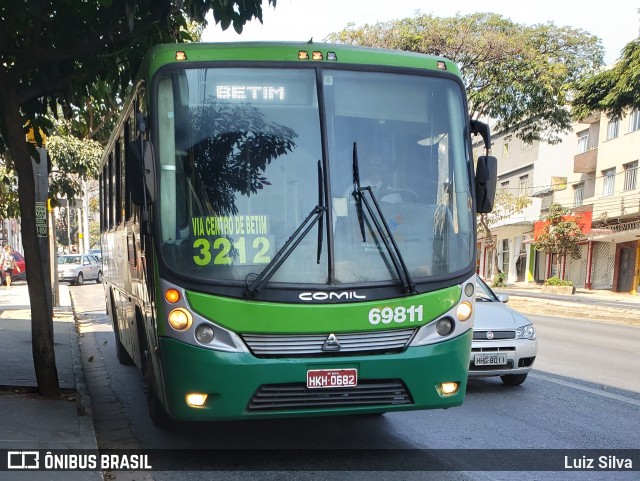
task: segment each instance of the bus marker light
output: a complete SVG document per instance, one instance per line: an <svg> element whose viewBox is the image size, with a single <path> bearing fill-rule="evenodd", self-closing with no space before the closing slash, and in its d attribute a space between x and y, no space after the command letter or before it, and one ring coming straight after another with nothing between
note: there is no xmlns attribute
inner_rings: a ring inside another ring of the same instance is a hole
<svg viewBox="0 0 640 481"><path fill-rule="evenodd" d="M209 344L214 338L214 331L212 327L206 324L201 324L195 329L195 334L196 340L202 344Z"/></svg>
<svg viewBox="0 0 640 481"><path fill-rule="evenodd" d="M473 283L469 282L471 283L466 284L464 290L465 295L469 297L471 297L473 294L475 289Z"/></svg>
<svg viewBox="0 0 640 481"><path fill-rule="evenodd" d="M312 60L323 60L323 56L322 52L318 51L313 51L312 54Z"/></svg>
<svg viewBox="0 0 640 481"><path fill-rule="evenodd" d="M337 54L334 52L327 52L327 60L333 61L337 61Z"/></svg>
<svg viewBox="0 0 640 481"><path fill-rule="evenodd" d="M298 53L298 59L301 60L307 60L309 59L309 55L307 51L303 51L301 49Z"/></svg>
<svg viewBox="0 0 640 481"><path fill-rule="evenodd" d="M175 57L176 61L183 61L187 60L186 52L182 51L176 51L176 55Z"/></svg>
<svg viewBox="0 0 640 481"><path fill-rule="evenodd" d="M168 321L172 328L179 331L183 331L188 329L192 323L192 317L190 313L186 309L178 308L171 311L168 316Z"/></svg>
<svg viewBox="0 0 640 481"><path fill-rule="evenodd" d="M206 402L208 395L200 393L188 393L186 396L186 400L187 404L191 407L203 407Z"/></svg>
<svg viewBox="0 0 640 481"><path fill-rule="evenodd" d="M468 320L471 316L472 312L472 308L471 303L467 301L463 301L458 305L457 309L457 313L458 320L463 321L464 321Z"/></svg>
<svg viewBox="0 0 640 481"><path fill-rule="evenodd" d="M447 67L445 62L443 61L438 61L437 64L437 68L441 70L447 70Z"/></svg>
<svg viewBox="0 0 640 481"><path fill-rule="evenodd" d="M459 388L459 383L455 382L443 382L437 386L438 393L442 396L449 396L453 395L457 393Z"/></svg>
<svg viewBox="0 0 640 481"><path fill-rule="evenodd" d="M178 290L171 288L165 292L165 300L170 303L175 303L179 301L181 296Z"/></svg>

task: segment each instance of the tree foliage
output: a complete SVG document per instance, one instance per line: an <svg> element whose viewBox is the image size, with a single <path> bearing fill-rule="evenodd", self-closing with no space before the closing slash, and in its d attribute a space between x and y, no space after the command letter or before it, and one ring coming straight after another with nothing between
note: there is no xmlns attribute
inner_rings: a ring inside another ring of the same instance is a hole
<svg viewBox="0 0 640 481"><path fill-rule="evenodd" d="M7 168L6 164L0 164L0 219L13 218L19 218L18 190L17 179L13 171Z"/></svg>
<svg viewBox="0 0 640 481"><path fill-rule="evenodd" d="M52 162L52 172L50 176L49 187L50 197L54 199L62 197L68 199L75 198L81 189L79 179L97 178L99 165L103 150L102 145L94 140L83 140L71 135L57 135L48 139L47 150Z"/></svg>
<svg viewBox="0 0 640 481"><path fill-rule="evenodd" d="M621 58L612 68L600 72L578 83L572 103L572 113L575 119L579 120L588 116L591 112L600 111L604 112L612 118L620 119L627 110L640 108L640 39L634 39L623 48Z"/></svg>
<svg viewBox="0 0 640 481"><path fill-rule="evenodd" d="M585 240L585 236L582 232L579 218L570 217L570 211L559 204L554 203L550 206L548 214L545 219L545 223L541 233L533 244L534 249L549 254L557 254L558 273L561 260L564 256L569 256L574 259L579 259L581 254L579 243Z"/></svg>
<svg viewBox="0 0 640 481"><path fill-rule="evenodd" d="M327 37L330 41L411 51L447 57L459 65L468 94L472 118L490 117L497 120L496 129L503 131L517 131L516 135L526 141L539 139L552 143L560 141L559 133L570 130L569 94L572 85L601 66L603 62L603 48L598 38L581 30L568 27L559 27L551 23L528 26L517 24L497 14L477 13L469 15L442 18L421 14L408 18L355 28L352 24L343 30Z"/></svg>
<svg viewBox="0 0 640 481"><path fill-rule="evenodd" d="M147 1L125 0L55 0L28 0L14 1L0 0L0 153L7 171L15 170L17 175L22 237L26 260L32 319L32 346L36 376L40 393L47 396L56 396L59 388L53 348L52 307L44 292L48 292L42 263L46 260L40 249L36 229L34 172L31 158L35 148L24 141L28 126L33 127L36 141L42 143L41 129L46 134L53 125L46 115L60 112L69 119L77 121L74 130L80 131L83 125L96 127L99 123L78 121L81 116L104 112L100 119L108 121L106 98L116 98L123 95L137 71L147 50L154 44L189 41L188 21L204 23L206 14L212 10L215 23L225 29L231 26L240 34L245 23L253 18L262 19L262 0L161 0ZM99 130L87 129L82 138L93 138ZM110 95L100 93L100 89L111 89ZM269 4L275 6L277 0L269 0ZM84 105L91 105L92 109L84 110Z"/></svg>

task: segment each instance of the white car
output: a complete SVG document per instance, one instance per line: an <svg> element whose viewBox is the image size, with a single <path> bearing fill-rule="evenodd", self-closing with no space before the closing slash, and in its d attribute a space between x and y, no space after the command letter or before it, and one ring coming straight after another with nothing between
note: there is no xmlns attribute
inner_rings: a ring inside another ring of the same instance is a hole
<svg viewBox="0 0 640 481"><path fill-rule="evenodd" d="M84 254L70 254L58 256L58 275L59 281L69 282L76 285L82 285L85 280L93 280L97 283L102 283L102 264L95 256Z"/></svg>
<svg viewBox="0 0 640 481"><path fill-rule="evenodd" d="M526 379L536 358L537 348L536 331L530 320L505 304L509 298L507 294L496 295L482 279L478 278L476 285L476 304L472 346L469 369L469 377L477 377L500 376L503 383L514 386L522 384Z"/></svg>

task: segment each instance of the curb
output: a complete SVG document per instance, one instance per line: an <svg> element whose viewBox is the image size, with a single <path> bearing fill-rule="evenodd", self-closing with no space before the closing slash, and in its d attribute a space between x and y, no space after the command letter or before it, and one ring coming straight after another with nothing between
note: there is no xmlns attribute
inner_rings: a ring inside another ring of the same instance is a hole
<svg viewBox="0 0 640 481"><path fill-rule="evenodd" d="M632 326L640 326L640 311L636 309L621 307L603 306L591 305L587 308L582 304L552 299L543 299L518 295L514 295L509 298L508 305L520 312L524 314L551 315L558 317L580 318L587 320L607 322L612 322L618 324Z"/></svg>
<svg viewBox="0 0 640 481"><path fill-rule="evenodd" d="M78 422L81 429L87 436L92 438L95 448L98 448L93 415L92 400L86 382L81 358L80 343L82 342L72 297L68 288L60 290L61 307L54 309L54 313L71 316L73 319L73 324L76 342L71 342L72 357L74 377L76 389L76 407L78 415ZM100 475L100 479L104 479L103 471L99 471Z"/></svg>

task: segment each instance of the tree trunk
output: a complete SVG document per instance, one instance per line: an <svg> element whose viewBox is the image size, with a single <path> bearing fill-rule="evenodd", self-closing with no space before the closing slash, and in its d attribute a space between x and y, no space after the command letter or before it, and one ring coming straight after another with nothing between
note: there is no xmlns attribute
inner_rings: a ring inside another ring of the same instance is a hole
<svg viewBox="0 0 640 481"><path fill-rule="evenodd" d="M562 256L559 254L557 254L557 277L560 279L564 279L564 276L562 270Z"/></svg>
<svg viewBox="0 0 640 481"><path fill-rule="evenodd" d="M499 262L497 250L497 245L492 234L492 233L485 214L479 216L481 226L486 233L486 237L488 240L488 244L491 248L493 252L492 259L492 283L495 283L502 272L499 267Z"/></svg>
<svg viewBox="0 0 640 481"><path fill-rule="evenodd" d="M58 375L55 362L53 331L53 310L50 304L51 296L42 295L46 288L43 265L47 259L42 257L39 248L36 227L35 196L35 183L32 163L23 127L23 122L16 96L4 90L0 104L3 106L3 114L8 138L4 139L10 151L18 178L18 190L21 219L21 229L26 266L26 272L31 310L32 351L39 394L46 397L55 397L59 395Z"/></svg>

